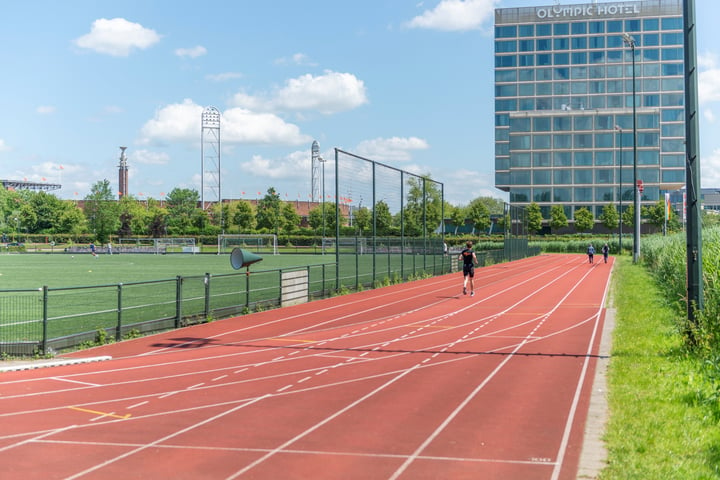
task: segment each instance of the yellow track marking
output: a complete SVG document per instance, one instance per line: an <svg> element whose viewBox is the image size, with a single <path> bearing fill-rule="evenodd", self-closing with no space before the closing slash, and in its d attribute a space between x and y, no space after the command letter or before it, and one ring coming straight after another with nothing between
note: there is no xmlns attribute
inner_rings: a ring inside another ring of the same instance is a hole
<svg viewBox="0 0 720 480"><path fill-rule="evenodd" d="M281 341L299 343L315 343L318 341L314 340L304 340L300 339L284 338L270 338L267 340L277 341Z"/></svg>
<svg viewBox="0 0 720 480"><path fill-rule="evenodd" d="M121 419L126 419L131 417L131 414L127 414L122 416L111 413L96 411L82 408L78 407L67 407L71 409L82 412L89 413L97 415L109 417Z"/></svg>

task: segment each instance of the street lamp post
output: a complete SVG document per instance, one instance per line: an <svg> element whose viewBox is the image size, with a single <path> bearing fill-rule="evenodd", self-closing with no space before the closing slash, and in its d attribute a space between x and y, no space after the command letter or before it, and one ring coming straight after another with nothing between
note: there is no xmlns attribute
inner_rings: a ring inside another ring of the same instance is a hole
<svg viewBox="0 0 720 480"><path fill-rule="evenodd" d="M637 161L637 124L636 101L636 89L635 48L636 44L635 39L626 33L623 33L623 39L625 44L631 49L632 61L632 98L633 132L633 180L634 202L634 227L633 252L633 263L638 263L640 255L640 197L638 184Z"/></svg>
<svg viewBox="0 0 720 480"><path fill-rule="evenodd" d="M620 142L619 179L619 254L622 254L622 229L623 225L622 212L622 199L623 195L622 186L623 149L623 129L619 125L615 125L615 130L619 132L620 136Z"/></svg>

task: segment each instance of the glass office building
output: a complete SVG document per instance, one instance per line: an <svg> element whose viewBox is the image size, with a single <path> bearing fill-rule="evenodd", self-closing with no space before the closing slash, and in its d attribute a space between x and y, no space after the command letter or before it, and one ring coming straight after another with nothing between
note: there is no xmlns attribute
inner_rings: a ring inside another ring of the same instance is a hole
<svg viewBox="0 0 720 480"><path fill-rule="evenodd" d="M551 205L562 205L571 224L577 209L586 207L598 218L606 205L612 204L624 210L633 202L634 139L637 143L637 177L643 182L642 205L654 204L664 193L685 186L684 62L682 0L644 0L635 1L497 9L495 13L495 185L508 193L512 204L525 205L535 202L540 205L544 218L549 219ZM635 132L633 128L633 97L635 101Z"/></svg>

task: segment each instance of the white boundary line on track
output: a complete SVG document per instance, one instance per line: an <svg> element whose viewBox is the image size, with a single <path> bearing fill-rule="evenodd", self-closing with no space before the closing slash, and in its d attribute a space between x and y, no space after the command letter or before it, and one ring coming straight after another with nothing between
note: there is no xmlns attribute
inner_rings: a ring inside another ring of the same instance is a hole
<svg viewBox="0 0 720 480"><path fill-rule="evenodd" d="M513 357L518 350L528 342L527 339L517 345L507 357L466 397L436 429L407 459L395 472L388 480L396 480L420 455L450 423L466 406L487 384ZM555 306L544 315L547 319L555 310L561 306L564 300L581 284L582 280L588 276L592 271L588 270ZM557 470L558 459L556 459L556 468ZM533 332L541 325L539 324Z"/></svg>
<svg viewBox="0 0 720 480"><path fill-rule="evenodd" d="M65 480L73 480L104 467L108 465L151 447L182 434L223 417L236 411L269 397L269 395L264 395L253 400L242 404L209 418L180 430L164 437L142 446L103 462L83 471L65 478Z"/></svg>
<svg viewBox="0 0 720 480"><path fill-rule="evenodd" d="M373 396L387 387L419 368L418 364L405 370L401 373L362 397L354 401L303 432L297 435L240 470L228 477L227 480L234 479L248 471L277 453L284 450L288 446L292 444L311 433L352 408Z"/></svg>
<svg viewBox="0 0 720 480"><path fill-rule="evenodd" d="M373 376L373 377L377 377L394 374L391 372L384 372L384 373ZM517 348L518 348L523 344L529 343L533 340L528 340L526 337L525 341L520 344ZM54 433L61 431L62 430L53 430L47 433L48 436L53 434ZM244 405L239 405L232 409L231 411L237 410L237 409L242 407ZM401 374L402 375L406 374L409 370L400 370ZM415 458L419 459L422 458L427 458L420 455L419 455ZM345 381L347 382L339 382L336 384L351 382L349 381ZM260 400L260 398L256 398L253 402ZM547 463L543 461L542 465L547 465ZM414 368L418 367L419 368L425 368L423 367L419 367L417 364ZM504 349L506 349L510 347L511 346L505 346ZM271 452L275 452L279 450L278 449L276 449ZM451 361L455 361L455 359L451 360L447 360L448 362ZM289 452L293 450L282 450ZM230 367L236 369L239 367L235 366L237 367ZM322 387L323 388L325 388L329 385L327 385ZM427 321L423 321L422 323L427 323ZM358 379L354 379L351 381L356 381ZM457 311L459 311L466 309L465 308L462 309ZM345 408L351 408L351 406L349 406ZM142 448L146 448L149 446L145 446ZM326 419L327 422L331 419ZM543 315L546 316L550 314L548 314ZM446 317L450 315L444 315ZM582 323L584 323L588 320L586 320ZM445 361L441 362L445 364ZM237 404L237 400L236 402L232 402ZM478 303L480 302L476 302L475 305ZM316 388L320 388L320 387L313 387ZM309 389L303 389L306 390L311 390ZM510 355L508 358L512 357ZM359 400L357 401L363 401L361 400L363 399ZM205 422L206 422L210 420L206 420ZM193 427L188 427L191 428L195 428ZM477 338L479 337L475 337L473 338ZM206 406L204 407L208 407L210 406ZM529 462L527 463L531 463L533 462ZM534 320L537 321L537 319ZM573 289L575 288L574 286ZM454 312L453 315L455 314ZM117 369L120 370L122 369ZM292 372L295 373L297 372ZM393 381L395 380L390 380ZM55 393L57 392L52 392ZM192 409L187 409L190 410ZM172 434L175 435L177 434ZM161 441L163 440L158 440Z"/></svg>
<svg viewBox="0 0 720 480"><path fill-rule="evenodd" d="M600 321L609 289L611 275L608 275L604 293L602 299L603 299L596 314L596 319L592 335L589 342L587 351L579 379L577 384L575 393L564 431L560 446L558 451L556 463L551 480L557 480L560 474L574 420L583 386L589 365L590 357L598 330Z"/></svg>

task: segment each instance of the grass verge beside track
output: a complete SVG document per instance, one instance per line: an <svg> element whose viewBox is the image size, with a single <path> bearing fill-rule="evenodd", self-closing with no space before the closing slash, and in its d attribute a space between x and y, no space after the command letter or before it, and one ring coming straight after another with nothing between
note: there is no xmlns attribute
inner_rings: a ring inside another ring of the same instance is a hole
<svg viewBox="0 0 720 480"><path fill-rule="evenodd" d="M608 378L610 416L605 437L608 450L608 464L599 477L602 480L720 479L720 420L717 406L710 406L699 400L697 380L701 376L702 362L686 353L682 335L677 330L673 311L662 296L651 275L644 267L632 264L631 257L618 257L613 282L613 296L617 313Z"/></svg>

